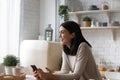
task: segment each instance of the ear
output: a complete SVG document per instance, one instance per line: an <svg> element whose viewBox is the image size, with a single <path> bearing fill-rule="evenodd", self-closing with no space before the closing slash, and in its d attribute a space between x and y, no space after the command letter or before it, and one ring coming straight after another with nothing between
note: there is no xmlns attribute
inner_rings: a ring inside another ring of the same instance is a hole
<svg viewBox="0 0 120 80"><path fill-rule="evenodd" d="M72 33L71 36L73 39L75 37L75 33Z"/></svg>

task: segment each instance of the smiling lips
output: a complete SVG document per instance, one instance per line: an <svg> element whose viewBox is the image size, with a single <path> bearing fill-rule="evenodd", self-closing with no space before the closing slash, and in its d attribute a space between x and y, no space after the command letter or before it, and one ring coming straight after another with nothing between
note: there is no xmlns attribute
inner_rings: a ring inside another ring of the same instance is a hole
<svg viewBox="0 0 120 80"><path fill-rule="evenodd" d="M63 42L63 40L64 39L60 38L60 41Z"/></svg>

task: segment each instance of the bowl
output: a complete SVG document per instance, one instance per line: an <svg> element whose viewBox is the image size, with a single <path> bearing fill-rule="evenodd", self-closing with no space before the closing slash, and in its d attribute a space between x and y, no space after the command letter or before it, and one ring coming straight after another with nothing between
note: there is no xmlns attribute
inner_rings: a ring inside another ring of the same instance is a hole
<svg viewBox="0 0 120 80"><path fill-rule="evenodd" d="M92 5L90 6L89 6L88 10L99 10L99 7L98 9L96 5Z"/></svg>
<svg viewBox="0 0 120 80"><path fill-rule="evenodd" d="M120 72L115 72L105 71L105 75L106 79L115 80L120 80Z"/></svg>

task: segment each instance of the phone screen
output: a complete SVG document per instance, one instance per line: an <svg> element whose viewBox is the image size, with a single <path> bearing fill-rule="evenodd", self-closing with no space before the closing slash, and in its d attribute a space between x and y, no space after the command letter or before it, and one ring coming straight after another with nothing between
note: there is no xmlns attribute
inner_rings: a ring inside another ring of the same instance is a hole
<svg viewBox="0 0 120 80"><path fill-rule="evenodd" d="M33 70L33 71L37 70L37 67L35 65L31 65L31 66Z"/></svg>

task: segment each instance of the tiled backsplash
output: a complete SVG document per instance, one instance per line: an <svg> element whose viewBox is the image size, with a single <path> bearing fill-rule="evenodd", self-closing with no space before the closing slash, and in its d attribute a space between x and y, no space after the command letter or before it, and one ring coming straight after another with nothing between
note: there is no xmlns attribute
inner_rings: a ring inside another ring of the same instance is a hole
<svg viewBox="0 0 120 80"><path fill-rule="evenodd" d="M88 10L88 7L91 5L97 5L97 7L101 9L102 8L102 4L105 2L107 2L109 6L109 9L119 9L120 7L119 3L120 1L120 0L77 0L75 1L80 1L82 3L83 9L84 10ZM69 1L70 0L68 0L68 1Z"/></svg>
<svg viewBox="0 0 120 80"><path fill-rule="evenodd" d="M109 29L104 29L100 30L102 29L98 30L100 29L96 29L94 30L84 30L82 31L87 40L91 43L94 57L95 57L96 62L99 66L101 60L105 62L107 63L105 64L109 67L110 66L116 67L114 66L120 66L120 59L119 61L120 57L120 29L116 30L113 31L114 35L112 35L112 31Z"/></svg>

